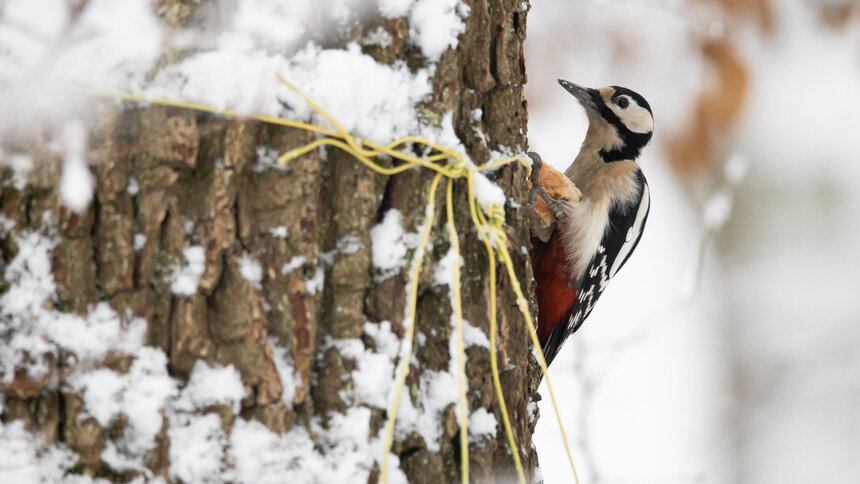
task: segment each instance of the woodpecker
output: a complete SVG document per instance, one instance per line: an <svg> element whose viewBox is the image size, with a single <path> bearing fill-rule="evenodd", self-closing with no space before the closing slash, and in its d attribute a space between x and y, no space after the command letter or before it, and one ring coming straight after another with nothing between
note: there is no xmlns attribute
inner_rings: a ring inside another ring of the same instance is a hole
<svg viewBox="0 0 860 484"><path fill-rule="evenodd" d="M564 175L572 180L581 193L580 202L561 201L550 198L537 182L533 187L549 205L556 219L556 226L546 242L533 237L531 256L536 285L538 309L538 333L547 364L554 359L566 339L582 325L611 279L627 261L640 240L650 209L650 196L647 182L636 160L651 138L654 126L654 119L648 102L639 94L623 87L613 86L596 89L584 88L559 78L560 85L576 98L586 110L589 126L579 153ZM537 164L539 171L540 159L533 155Z"/></svg>

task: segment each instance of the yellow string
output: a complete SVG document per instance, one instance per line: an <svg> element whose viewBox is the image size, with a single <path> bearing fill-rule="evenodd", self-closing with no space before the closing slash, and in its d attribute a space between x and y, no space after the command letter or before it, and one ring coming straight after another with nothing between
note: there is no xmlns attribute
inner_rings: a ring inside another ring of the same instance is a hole
<svg viewBox="0 0 860 484"><path fill-rule="evenodd" d="M551 382L548 373L548 368L542 351L540 351L541 346L534 323L528 308L528 303L523 294L507 247L507 237L502 226L504 222L504 213L499 211L494 212L491 217L492 223L488 224L479 211L478 216L481 223L491 228L495 236L496 248L511 280L512 289L516 296L517 304L526 321L533 346L538 349L535 353L549 392L554 411L565 448L576 483L580 482L572 456Z"/></svg>
<svg viewBox="0 0 860 484"><path fill-rule="evenodd" d="M271 124L296 128L326 136L301 147L291 150L278 158L279 163L284 163L323 145L331 145L349 153L373 171L385 175L397 174L419 165L437 172L430 187L426 211L426 220L420 243L413 256L413 270L410 280L409 321L396 371L396 382L388 410L380 482L387 483L389 454L393 441L394 424L402 392L408 372L413 343L418 285L421 267L433 222L435 207L435 194L442 176L448 177L447 211L449 231L456 256L454 292L462 381L465 385L465 362L459 282L459 244L453 224L452 183L454 179L466 177L471 217L487 251L489 261L490 317L490 354L492 375L503 423L519 481L525 484L525 478L512 430L501 386L496 355L496 335L497 331L495 251L499 251L499 260L505 264L519 308L524 316L535 348L541 348L535 328L508 252L506 236L503 230L504 213L499 206L488 211L492 221L489 225L482 212L476 206L473 178L474 171L485 171L516 162L530 170L531 164L520 156L512 156L476 167L466 162L461 154L425 139L408 135L385 146L364 140L358 142L328 114L287 81L279 77L281 82L300 97L333 126L333 130L302 122L262 115L245 115L229 109L219 109L205 105L103 90L77 89L87 95L182 108L215 114L252 119ZM546 363L541 351L536 351L541 370L546 381L574 477L579 482L550 381ZM468 431L463 416L459 414L461 429L461 479L464 484L468 482ZM412 156L396 149L407 143L414 143L436 150L438 154L427 157ZM389 169L370 159L383 154L405 163ZM466 405L464 385L461 385L460 403ZM437 164L447 159L452 161L446 165ZM493 235L495 250L488 235Z"/></svg>
<svg viewBox="0 0 860 484"><path fill-rule="evenodd" d="M424 255L434 221L435 207L435 194L439 183L443 175L439 173L434 177L429 190L425 215L426 219L420 242L413 256L412 271L409 293L408 312L405 323L406 334L402 343L398 364L395 370L396 378L391 400L389 406L384 440L380 483L388 483L388 463L393 437L395 422L403 389L409 370L414 335L418 288L420 273Z"/></svg>
<svg viewBox="0 0 860 484"><path fill-rule="evenodd" d="M492 377L504 428L520 484L525 484L525 477L512 429L501 385L496 352L497 318L495 253L483 226L479 219L480 211L477 210L475 201L473 177L467 177L470 211L473 221L478 233L486 248L488 260L489 286L490 294L489 306L490 336L490 360Z"/></svg>
<svg viewBox="0 0 860 484"><path fill-rule="evenodd" d="M460 284L460 252L458 235L454 221L452 194L454 179L449 177L447 185L446 203L447 223L451 247L456 259L452 260L453 282L451 289L452 293L456 328L459 358L458 372L460 400L457 413L460 426L461 465L461 480L462 484L468 484L469 478L468 418L469 410L467 395L467 379L465 367L466 356L464 346L464 338Z"/></svg>

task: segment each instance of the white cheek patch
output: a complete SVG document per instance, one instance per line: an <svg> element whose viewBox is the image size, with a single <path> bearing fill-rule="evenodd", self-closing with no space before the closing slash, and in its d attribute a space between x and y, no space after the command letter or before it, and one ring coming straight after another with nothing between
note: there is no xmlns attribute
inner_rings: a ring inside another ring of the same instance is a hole
<svg viewBox="0 0 860 484"><path fill-rule="evenodd" d="M631 100L628 109L622 109L613 103L609 103L609 107L630 131L641 134L652 132L654 124L653 118L648 110L638 105L635 101Z"/></svg>

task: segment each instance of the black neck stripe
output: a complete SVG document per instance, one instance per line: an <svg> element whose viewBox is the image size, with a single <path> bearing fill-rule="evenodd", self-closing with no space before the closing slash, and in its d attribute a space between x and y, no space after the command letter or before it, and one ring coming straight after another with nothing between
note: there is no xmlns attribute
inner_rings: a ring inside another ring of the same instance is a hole
<svg viewBox="0 0 860 484"><path fill-rule="evenodd" d="M650 140L652 133L635 133L628 131L627 135L621 135L624 144L619 148L609 151L601 150L599 153L604 162L612 162L624 160L635 160L639 155L642 149Z"/></svg>

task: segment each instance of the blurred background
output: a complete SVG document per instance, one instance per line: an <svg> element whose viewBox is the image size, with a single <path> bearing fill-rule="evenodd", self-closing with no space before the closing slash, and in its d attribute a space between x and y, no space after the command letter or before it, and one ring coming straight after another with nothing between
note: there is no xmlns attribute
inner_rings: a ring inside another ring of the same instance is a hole
<svg viewBox="0 0 860 484"><path fill-rule="evenodd" d="M860 172L860 2L852 0L793 0L609 1L534 0L529 14L526 46L530 147L558 169L565 169L576 154L588 124L581 106L555 83L559 77L587 86L621 85L639 92L650 102L656 119L655 137L640 162L651 186L652 207L646 231L637 251L604 294L586 324L564 348L549 372L561 402L580 475L589 483L745 483L806 482L857 483L860 475L860 193L855 189ZM542 402L536 440L546 483L571 482L570 471L549 401Z"/></svg>

